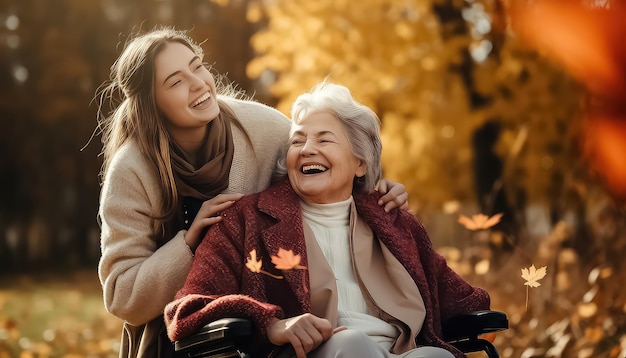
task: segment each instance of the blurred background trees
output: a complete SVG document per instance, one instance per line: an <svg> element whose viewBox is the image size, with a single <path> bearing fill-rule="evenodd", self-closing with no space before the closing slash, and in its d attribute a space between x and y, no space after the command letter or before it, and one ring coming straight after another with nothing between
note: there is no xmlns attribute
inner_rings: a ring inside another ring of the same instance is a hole
<svg viewBox="0 0 626 358"><path fill-rule="evenodd" d="M413 211L426 223L436 245L460 273L492 291L495 308L509 312L514 328L497 343L510 345L506 356L519 357L524 346L538 348L524 357L564 355L591 346L592 357L618 357L620 343L626 352L626 294L612 282L625 280L622 259L626 249L626 233L623 202L609 192L584 158L580 143L585 134L582 117L589 103L585 84L554 59L549 50L538 51L526 45L511 26L511 2L503 0L175 0L54 0L0 0L0 276L49 270L95 269L99 254L99 231L96 219L99 192L100 142L94 135L96 104L91 102L98 86L107 80L110 67L130 34L159 25L175 25L203 43L208 62L260 101L275 106L286 114L294 98L325 78L349 86L356 98L375 109L382 121L385 176L406 185ZM529 311L520 310L524 299L520 269L531 265L548 266L547 283L535 290ZM470 232L457 223L458 215L505 213L500 224L490 231ZM534 30L547 33L563 22L545 15ZM573 1L592 8L610 7L609 1ZM597 24L580 23L578 34L598 28ZM547 312L555 312L550 319L536 319Z"/></svg>
<svg viewBox="0 0 626 358"><path fill-rule="evenodd" d="M210 1L206 0L166 1L14 1L4 0L0 12L1 109L2 119L0 168L3 180L0 225L1 268L21 271L40 266L67 267L94 262L99 254L96 220L100 142L91 136L95 128L95 103L90 103L97 87L107 79L109 68L129 34L163 24L191 30L192 37L204 41L208 61L260 101L274 105L287 114L293 98L326 77L351 87L356 97L376 110L383 123L385 176L406 184L414 209L426 215L442 211L443 204L459 202L491 214L501 208L487 208L501 185L511 214L504 217L519 225L529 205L557 213L563 199L584 173L577 156L575 138L580 100L577 86L566 74L533 52L524 49L507 30L504 3L495 0L455 2L441 1L367 0L356 3L348 1ZM479 137L487 122L498 128L492 143ZM500 169L485 157L476 153L491 153L491 160L501 160Z"/></svg>
<svg viewBox="0 0 626 358"><path fill-rule="evenodd" d="M245 21L246 3L223 8L209 1L118 1L114 0L90 1L17 1L3 0L0 7L0 181L0 272L72 268L95 265L99 256L99 233L96 218L99 191L98 174L101 163L99 137L91 138L96 126L95 117L96 103L92 103L96 88L108 78L109 68L119 53L129 34L159 25L174 25L191 31L195 38L208 41L203 45L210 61L215 61L215 67L248 90L252 82L245 77L245 66L253 54L247 43L253 27Z"/></svg>

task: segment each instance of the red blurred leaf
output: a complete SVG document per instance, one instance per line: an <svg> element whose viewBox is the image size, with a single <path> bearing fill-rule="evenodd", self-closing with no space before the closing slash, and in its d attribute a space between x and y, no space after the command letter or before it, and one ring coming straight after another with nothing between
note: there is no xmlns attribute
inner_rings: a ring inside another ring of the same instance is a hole
<svg viewBox="0 0 626 358"><path fill-rule="evenodd" d="M583 145L585 154L590 161L592 167L605 181L611 191L620 198L626 199L626 122L624 118L604 117L594 117L585 122L585 134Z"/></svg>
<svg viewBox="0 0 626 358"><path fill-rule="evenodd" d="M524 4L517 2L511 9L511 20L514 31L532 47L544 54L549 58L562 64L571 75L587 86L594 101L587 109L583 142L583 149L592 169L602 177L613 194L621 199L626 199L626 162L624 158L626 151L626 43L623 39L626 34L626 22L624 18L626 6L623 2L612 2L610 7L600 8L569 0L537 1Z"/></svg>
<svg viewBox="0 0 626 358"><path fill-rule="evenodd" d="M537 1L527 4L515 3L511 10L512 27L517 34L532 47L554 60L562 64L570 74L586 85L592 92L607 97L623 97L626 86L626 43L622 40L626 32L626 23L623 19L626 8L616 5L609 9L588 7L579 2L559 0L561 1Z"/></svg>

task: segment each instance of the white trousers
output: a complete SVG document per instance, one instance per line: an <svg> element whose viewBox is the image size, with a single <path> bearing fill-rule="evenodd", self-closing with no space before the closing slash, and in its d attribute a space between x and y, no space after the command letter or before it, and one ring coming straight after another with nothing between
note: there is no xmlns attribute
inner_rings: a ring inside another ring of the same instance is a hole
<svg viewBox="0 0 626 358"><path fill-rule="evenodd" d="M348 329L334 334L330 339L308 354L307 357L316 358L419 358L455 358L450 351L441 348L424 346L416 348L403 354L397 355L388 352L365 334L355 330Z"/></svg>

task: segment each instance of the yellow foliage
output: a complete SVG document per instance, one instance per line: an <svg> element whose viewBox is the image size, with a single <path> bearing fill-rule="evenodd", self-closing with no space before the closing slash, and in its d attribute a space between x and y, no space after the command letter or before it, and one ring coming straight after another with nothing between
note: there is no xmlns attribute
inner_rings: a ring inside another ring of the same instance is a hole
<svg viewBox="0 0 626 358"><path fill-rule="evenodd" d="M268 25L252 36L251 43L257 54L247 67L247 75L259 79L266 71L273 74L271 83L263 83L278 100L277 109L288 114L291 103L299 95L326 78L349 87L357 99L375 110L382 120L383 162L386 178L404 183L412 201L438 209L448 200L474 201L471 136L474 130L487 120L495 118L504 124L503 151L508 153L521 128L525 128L528 140L522 141L504 174L509 191L524 191L530 201L555 196L554 173L565 170L568 157L565 149L546 155L546 148L563 136L563 123L571 119L576 100L569 80L559 71L555 71L537 56L520 48L515 39L504 32L487 35L494 41L495 55L469 69L473 81L471 89L456 69L464 60L463 54L477 41L468 31L450 33L449 24L443 25L433 7L437 0L408 1L404 0L369 0L263 1L258 0L250 2L248 18L257 22L264 15ZM472 107L469 90L490 99L482 108ZM488 13L486 17L493 19L494 25L505 22L502 14ZM493 2L484 2L485 11L496 11ZM460 1L449 6L459 10L466 2Z"/></svg>

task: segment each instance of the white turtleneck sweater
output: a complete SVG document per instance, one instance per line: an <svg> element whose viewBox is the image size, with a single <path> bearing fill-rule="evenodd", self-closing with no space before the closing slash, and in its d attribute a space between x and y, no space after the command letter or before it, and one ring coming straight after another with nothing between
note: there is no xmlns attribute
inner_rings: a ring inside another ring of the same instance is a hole
<svg viewBox="0 0 626 358"><path fill-rule="evenodd" d="M368 335L386 349L389 350L399 335L398 331L395 327L371 314L359 285L357 278L353 269L350 251L350 215L353 198L351 197L345 201L329 204L301 203L303 219L310 227L319 245L334 274L336 280L338 299L338 325L343 326L360 331Z"/></svg>

